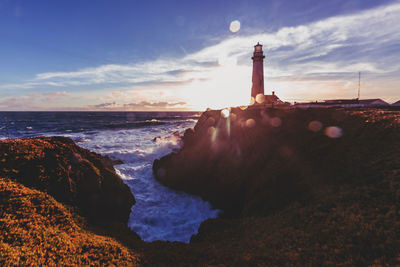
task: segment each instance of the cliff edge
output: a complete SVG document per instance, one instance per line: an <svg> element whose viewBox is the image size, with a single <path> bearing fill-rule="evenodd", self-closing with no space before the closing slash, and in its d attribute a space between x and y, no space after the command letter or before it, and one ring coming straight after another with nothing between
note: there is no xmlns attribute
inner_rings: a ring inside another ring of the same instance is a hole
<svg viewBox="0 0 400 267"><path fill-rule="evenodd" d="M156 178L162 183L173 188L198 195L211 202L214 206L224 210L226 216L265 216L294 202L306 203L317 199L324 188L348 184L367 184L382 179L387 171L397 169L395 157L399 155L399 130L398 117L390 117L391 112L359 110L329 109L280 109L256 108L245 110L237 108L230 111L207 111L203 113L195 127L186 131L184 137L184 145L180 151L166 156L154 162L153 169Z"/></svg>
<svg viewBox="0 0 400 267"><path fill-rule="evenodd" d="M192 131L187 129L184 136L184 144L181 150L155 161L153 167L154 173L158 180L167 186L201 196L226 213L220 218L207 220L200 225L199 233L191 238L190 247L205 259L208 264L223 264L252 266L392 266L400 264L400 211L398 205L400 198L400 111L393 109L259 109L231 109L229 114L225 111L205 111Z"/></svg>
<svg viewBox="0 0 400 267"><path fill-rule="evenodd" d="M0 177L7 177L28 187L37 189L53 196L56 200L69 205L77 207L82 215L92 222L117 221L127 223L131 207L136 202L129 188L115 172L112 161L108 158L77 146L71 139L64 137L36 137L23 139L10 139L0 141Z"/></svg>

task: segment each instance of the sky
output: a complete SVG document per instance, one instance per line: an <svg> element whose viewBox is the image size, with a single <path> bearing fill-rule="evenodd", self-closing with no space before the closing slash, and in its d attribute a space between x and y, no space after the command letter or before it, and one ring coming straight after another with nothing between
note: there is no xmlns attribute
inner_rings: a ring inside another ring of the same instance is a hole
<svg viewBox="0 0 400 267"><path fill-rule="evenodd" d="M210 0L194 1L156 0L152 1L132 0L94 1L54 0L0 0L0 110L5 111L62 111L97 111L200 110L250 104L253 46L258 42L262 43L265 56L264 65L265 95L274 91L282 101L299 102L341 98L357 98L358 72L361 72L361 99L380 98L390 103L400 101L400 0L332 0L328 1L306 0L291 1L279 0Z"/></svg>

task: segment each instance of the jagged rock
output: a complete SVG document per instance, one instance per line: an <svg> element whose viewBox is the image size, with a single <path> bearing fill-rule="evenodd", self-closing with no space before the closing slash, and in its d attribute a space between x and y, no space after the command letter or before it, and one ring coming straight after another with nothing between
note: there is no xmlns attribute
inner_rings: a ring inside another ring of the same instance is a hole
<svg viewBox="0 0 400 267"><path fill-rule="evenodd" d="M23 139L9 139L0 141L0 176L9 177L27 186L35 188L50 194L57 200L70 205L78 207L82 214L92 222L115 221L128 222L131 206L136 202L129 188L114 171L113 160L77 146L70 138L62 137L36 137Z"/></svg>
<svg viewBox="0 0 400 267"><path fill-rule="evenodd" d="M123 164L125 163L121 160L113 160L112 163L113 161L113 165L118 165Z"/></svg>
<svg viewBox="0 0 400 267"><path fill-rule="evenodd" d="M293 109L252 108L245 110L237 108L231 110L229 118L224 118L218 110L205 111L192 131L185 131L184 144L181 150L155 161L153 167L154 174L160 182L175 189L198 195L209 201L216 207L225 210L225 215L236 216L265 216L296 201L302 203L313 201L321 188L330 185L348 183L367 183L373 180L382 178L379 168L374 162L380 162L388 157L391 151L395 152L392 144L397 142L398 134L395 129L399 127L396 123L390 128L391 122L378 112L373 116L366 111L337 109L313 109L309 110ZM377 122L370 123L375 115Z"/></svg>

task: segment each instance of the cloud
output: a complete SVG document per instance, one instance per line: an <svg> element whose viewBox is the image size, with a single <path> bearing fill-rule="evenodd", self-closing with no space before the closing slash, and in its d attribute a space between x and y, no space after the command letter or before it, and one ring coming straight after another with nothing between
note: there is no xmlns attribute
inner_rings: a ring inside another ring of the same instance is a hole
<svg viewBox="0 0 400 267"><path fill-rule="evenodd" d="M108 89L107 93L97 98L105 103L93 108L114 108L113 103L120 108L159 108L176 107L172 103L183 100L188 103L195 97L220 93L220 98L240 94L244 89L247 96L250 85L252 46L258 42L263 43L266 54L265 72L266 90L276 90L288 99L311 98L319 99L325 96L338 95L349 97L356 84L348 80L356 80L356 74L360 71L369 77L369 84L365 87L366 95L379 93L377 87L384 84L386 78L398 81L400 74L400 63L397 59L400 55L400 25L398 21L400 14L400 2L352 14L333 17L308 24L282 28L277 31L248 35L236 35L181 58L162 58L152 61L124 65L112 64L86 68L71 72L49 72L37 74L32 80L19 84L0 85L0 88L37 88L41 86L54 87L85 88L89 91L91 86L98 85ZM125 90L151 90L156 87L160 90L174 90L176 97L175 101L171 98L154 101L150 93L140 102L130 104L121 100L128 97ZM384 97L392 97L397 94L396 87L386 91ZM202 100L205 106L212 98L206 96ZM115 104L118 99L119 106Z"/></svg>
<svg viewBox="0 0 400 267"><path fill-rule="evenodd" d="M160 111L177 109L182 110L187 109L187 103L183 101L177 102L168 102L164 101L156 102L143 101L136 103L117 104L114 100L114 102L110 102L94 105L88 106L88 109L93 110L108 110L106 111L116 110L137 111L156 110Z"/></svg>
<svg viewBox="0 0 400 267"><path fill-rule="evenodd" d="M212 69L229 61L236 60L241 64L250 65L251 47L259 41L263 44L267 52L267 65L270 70L268 77L284 75L304 75L325 72L330 73L334 72L341 73L358 71L375 72L389 72L399 70L399 62L390 59L393 55L383 55L392 64L388 65L381 61L376 61L378 54L370 51L380 50L400 42L400 26L397 20L400 15L400 3L395 4L361 12L357 14L333 17L306 25L282 28L276 32L259 34L247 36L236 36L179 59L159 59L154 61L128 65L119 65L113 64L84 69L74 72L41 73L37 75L35 81L47 81L51 80L56 83L73 85L73 82L80 84L105 83L181 82L192 79L207 78L209 73ZM354 53L348 53L355 49ZM272 69L268 64L272 64Z"/></svg>
<svg viewBox="0 0 400 267"><path fill-rule="evenodd" d="M191 55L187 56L187 59L203 62L207 62L227 58L235 58L240 62L249 62L249 47L258 42L262 43L267 53L267 65L269 77L285 75L304 75L325 72L330 73L334 72L339 73L354 71L379 72L390 72L399 70L400 64L392 58L392 53L385 54L384 52L388 47L398 44L400 40L400 25L396 22L400 14L400 4L396 3L391 5L351 15L334 17L306 25L282 28L277 32L230 38L221 42L215 46L211 46ZM353 65L354 69L348 66Z"/></svg>
<svg viewBox="0 0 400 267"><path fill-rule="evenodd" d="M183 106L187 104L187 103L182 101L180 102L171 103L165 102L156 102L152 103L147 101L141 101L140 103L136 103L124 104L125 107L143 107L158 108L162 108L178 106Z"/></svg>
<svg viewBox="0 0 400 267"><path fill-rule="evenodd" d="M55 92L49 92L41 93L33 92L26 95L14 96L10 97L6 97L0 100L0 110L33 110L42 109L45 107L53 104L57 106L59 105L59 101L64 101L72 96L68 92L64 91L60 92L59 91Z"/></svg>
<svg viewBox="0 0 400 267"><path fill-rule="evenodd" d="M50 101L59 100L70 96L70 94L65 91L61 91L63 92L55 92L45 93L43 94L45 102L46 101Z"/></svg>
<svg viewBox="0 0 400 267"><path fill-rule="evenodd" d="M50 80L54 86L68 86L94 84L106 84L125 83L136 84L154 82L180 82L185 80L184 74L189 70L192 71L196 71L195 65L189 65L184 62L171 59L165 59L152 62L147 62L138 64L124 65L109 64L93 68L87 68L74 72L57 72L43 73L36 75L35 82L49 83Z"/></svg>
<svg viewBox="0 0 400 267"><path fill-rule="evenodd" d="M108 109L118 107L116 104L116 102L110 102L106 103L103 103L91 106L95 109Z"/></svg>

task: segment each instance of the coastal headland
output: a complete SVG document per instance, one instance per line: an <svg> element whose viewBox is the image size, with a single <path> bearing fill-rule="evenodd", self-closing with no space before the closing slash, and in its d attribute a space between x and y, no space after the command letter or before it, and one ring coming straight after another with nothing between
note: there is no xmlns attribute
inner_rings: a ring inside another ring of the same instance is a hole
<svg viewBox="0 0 400 267"><path fill-rule="evenodd" d="M160 182L173 188L201 196L225 212L221 218L205 221L200 228L198 235L192 237L192 244L203 244L208 241L215 249L215 255L230 255L219 262L230 261L231 255L238 261L253 265L261 264L276 265L367 265L378 263L382 265L399 263L400 248L399 221L400 212L398 204L400 193L400 113L398 109L386 108L345 109L341 108L319 109L279 109L259 107L246 109L212 110L204 112L193 129L187 130L183 138L184 144L181 150L155 161L153 166L154 174Z"/></svg>
<svg viewBox="0 0 400 267"><path fill-rule="evenodd" d="M172 153L154 162L153 171L158 180L165 185L201 196L225 212L226 217L263 216L268 215L294 202L307 203L317 198L320 191L335 186L370 183L383 178L386 171L396 168L399 138L398 111L373 109L278 109L261 107L244 110L237 108L229 110L212 110L204 112L193 129L188 129L183 137L184 144L181 150L176 153Z"/></svg>
<svg viewBox="0 0 400 267"><path fill-rule="evenodd" d="M77 146L71 139L63 137L38 137L22 139L9 139L0 141L0 233L0 265L5 266L57 265L100 265L104 264L127 265L135 265L138 261L138 255L125 247L113 239L102 233L104 228L126 227L131 207L135 200L128 187L115 172L112 161L108 158L99 155Z"/></svg>
<svg viewBox="0 0 400 267"><path fill-rule="evenodd" d="M188 129L183 136L183 145L180 150L155 161L153 167L154 174L161 183L172 188L201 196L223 211L221 218L206 220L188 244L173 242L144 242L128 229L126 222L134 199L129 189L115 173L111 160L79 147L70 139L61 137L43 137L23 139L8 139L0 142L0 202L1 210L0 263L4 265L55 264L100 264L162 266L224 266L241 265L245 266L340 265L395 265L400 263L400 211L398 205L400 197L400 111L395 109L316 109L233 108L224 110L211 110L204 112L193 129Z"/></svg>

